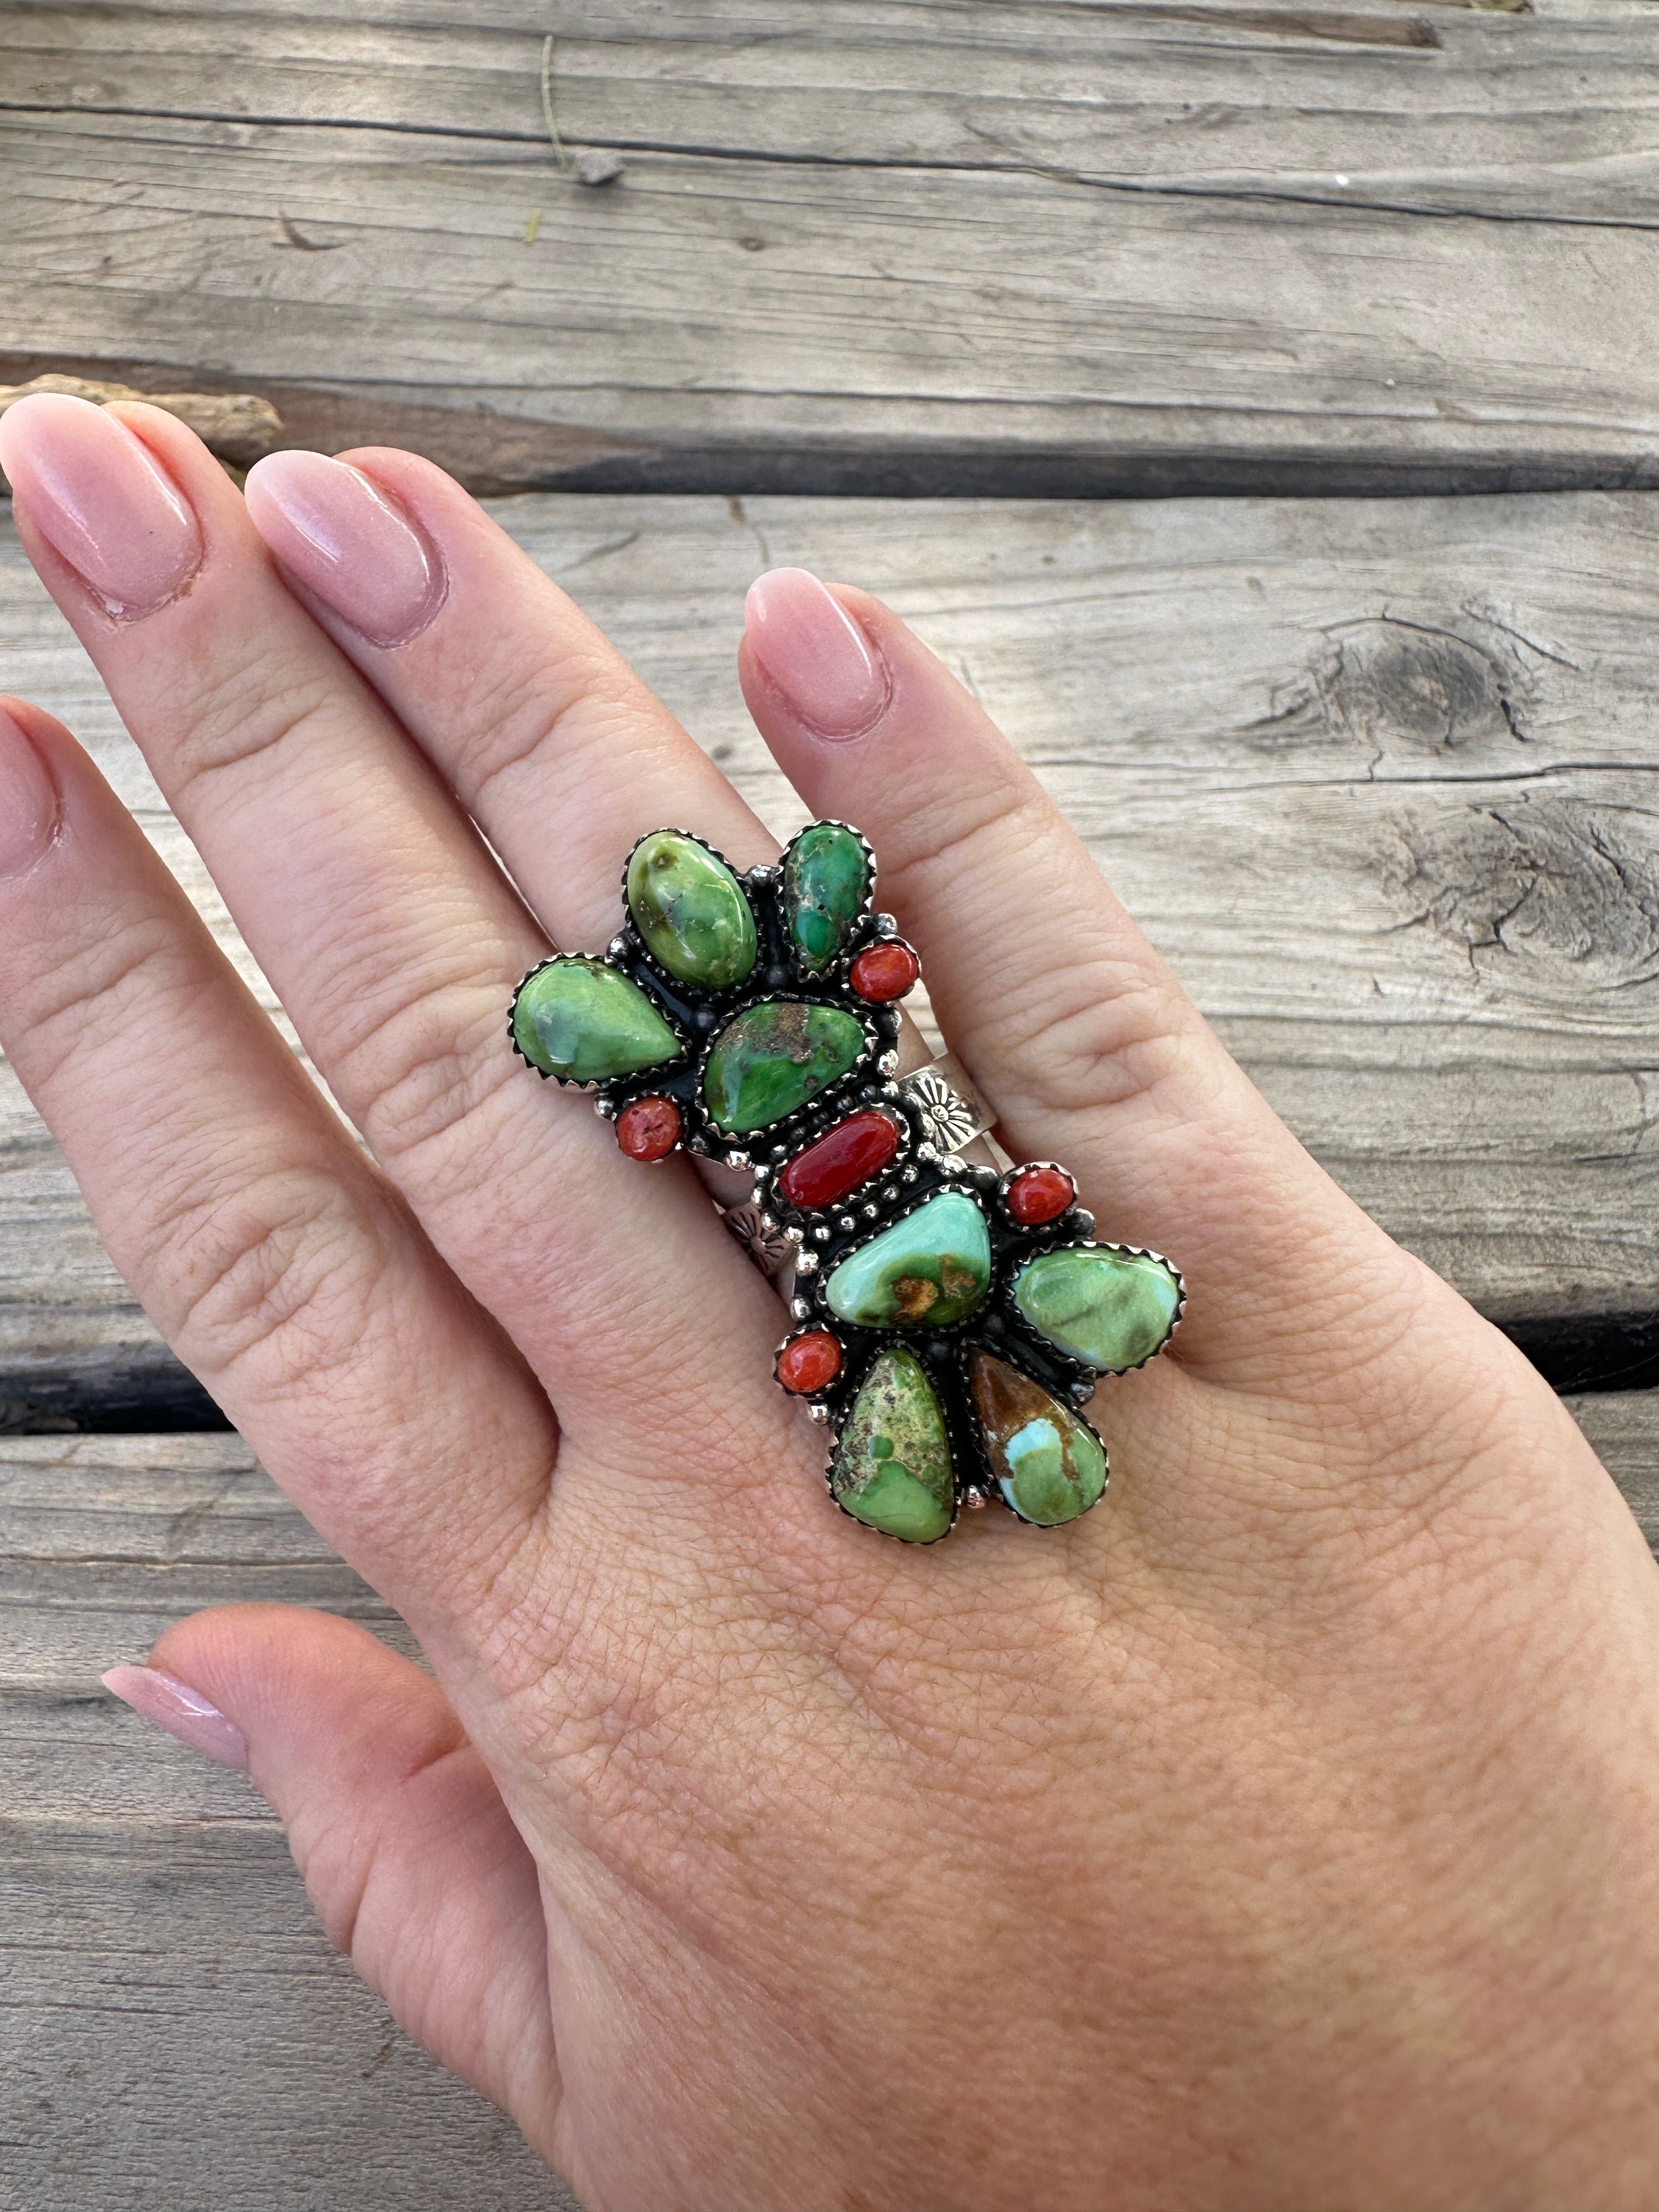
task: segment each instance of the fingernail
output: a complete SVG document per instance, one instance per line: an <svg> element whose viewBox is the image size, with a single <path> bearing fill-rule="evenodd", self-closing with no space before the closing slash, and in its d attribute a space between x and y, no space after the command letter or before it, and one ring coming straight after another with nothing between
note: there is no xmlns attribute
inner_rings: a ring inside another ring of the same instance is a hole
<svg viewBox="0 0 1659 2212"><path fill-rule="evenodd" d="M382 488L356 469L320 453L289 450L264 457L249 474L244 491L250 518L280 564L368 642L382 649L408 642L428 625L446 596L447 579L438 550Z"/></svg>
<svg viewBox="0 0 1659 2212"><path fill-rule="evenodd" d="M35 394L12 405L0 419L0 463L22 511L113 617L125 623L143 619L176 598L199 567L204 547L195 517L169 477L138 437L112 415L87 400L64 394Z"/></svg>
<svg viewBox="0 0 1659 2212"><path fill-rule="evenodd" d="M800 720L827 737L853 737L869 730L886 704L890 689L887 670L864 633L822 582L804 569L779 568L763 575L750 587L745 604L746 632L761 667Z"/></svg>
<svg viewBox="0 0 1659 2212"><path fill-rule="evenodd" d="M125 1665L113 1668L101 1677L104 1686L142 1716L182 1742L227 1766L246 1770L248 1763L246 1741L239 1729L201 1694L168 1674L147 1667Z"/></svg>
<svg viewBox="0 0 1659 2212"><path fill-rule="evenodd" d="M58 795L40 756L22 728L10 714L0 708L0 880L20 875L46 852L52 841L58 815Z"/></svg>

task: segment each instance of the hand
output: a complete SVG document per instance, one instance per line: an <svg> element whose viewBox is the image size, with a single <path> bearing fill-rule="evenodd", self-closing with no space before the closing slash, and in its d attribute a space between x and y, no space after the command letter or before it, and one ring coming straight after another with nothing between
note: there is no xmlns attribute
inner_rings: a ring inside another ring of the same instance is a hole
<svg viewBox="0 0 1659 2212"><path fill-rule="evenodd" d="M240 493L166 414L45 397L15 407L0 432L21 532L366 1152L321 1100L83 754L36 708L0 719L0 1034L145 1307L305 1513L412 1624L436 1681L336 1618L281 1607L230 1607L178 1624L125 1692L161 1711L173 1677L209 1711L169 1722L247 1765L281 1816L324 1923L415 2037L502 2106L592 2209L1068 2208L1648 2207L1659 2187L1651 1988L1659 1966L1659 1580L1628 1513L1557 1400L1502 1338L1363 1217L1312 1164L1219 1048L1007 744L903 623L869 596L781 571L754 593L739 669L755 720L807 806L864 829L949 1041L995 1105L1011 1152L1067 1162L1103 1233L1175 1255L1192 1299L1175 1352L1097 1401L1117 1473L1097 1511L1049 1533L987 1512L925 1550L860 1529L824 1497L822 1439L770 1379L783 1317L684 1160L641 1170L580 1101L535 1081L507 1048L507 996L548 944L599 948L617 927L619 861L640 832L680 823L749 866L776 848L735 792L568 602L441 471L403 453L270 459Z"/></svg>

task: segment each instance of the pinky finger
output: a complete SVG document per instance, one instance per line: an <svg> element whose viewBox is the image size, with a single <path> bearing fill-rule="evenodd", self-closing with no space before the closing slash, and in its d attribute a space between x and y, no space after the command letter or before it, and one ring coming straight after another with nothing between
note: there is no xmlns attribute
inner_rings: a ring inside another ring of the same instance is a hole
<svg viewBox="0 0 1659 2212"><path fill-rule="evenodd" d="M324 1613L272 1603L222 1607L187 1618L166 1632L145 1666L115 1668L106 1685L145 1717L227 1763L244 1764L283 1824L294 1857L325 1931L411 2035L447 2067L514 2114L538 2148L549 2142L559 2099L549 2001L546 1933L535 1865L484 1765L435 1681L359 1626Z"/></svg>

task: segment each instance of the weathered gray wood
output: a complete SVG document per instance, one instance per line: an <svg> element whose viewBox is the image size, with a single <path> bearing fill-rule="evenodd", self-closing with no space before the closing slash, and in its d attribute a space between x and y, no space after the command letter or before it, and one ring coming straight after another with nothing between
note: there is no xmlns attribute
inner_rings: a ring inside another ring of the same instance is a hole
<svg viewBox="0 0 1659 2212"><path fill-rule="evenodd" d="M732 665L742 592L761 566L786 560L872 585L909 614L1015 737L1231 1045L1317 1155L1377 1218L1535 1350L1568 1342L1551 1371L1567 1382L1651 1351L1659 1331L1659 1140L1654 1127L1659 1025L1659 500L1595 495L1438 501L953 504L526 496L492 510L605 627L781 832L801 817L744 714ZM0 1396L63 1405L62 1363L88 1382L155 1340L103 1257L55 1151L12 1086L0 1095ZM257 987L261 983L69 632L9 541L0 543L0 671L80 730Z"/></svg>
<svg viewBox="0 0 1659 2212"><path fill-rule="evenodd" d="M1596 1394L1568 1400L1570 1408L1630 1506L1651 1549L1659 1554L1659 1392L1649 1391Z"/></svg>
<svg viewBox="0 0 1659 2212"><path fill-rule="evenodd" d="M408 1650L407 1632L317 1539L232 1437L0 1440L0 1949L6 1980L0 2023L0 2206L23 2212L404 2212L433 2205L472 2212L569 2212L572 2202L531 2156L508 2121L411 2045L321 1935L273 1818L249 1784L163 1739L106 1696L97 1678L109 1664L141 1658L166 1623L204 1604L261 1597L322 1605L365 1620Z"/></svg>
<svg viewBox="0 0 1659 2212"><path fill-rule="evenodd" d="M387 0L232 8L200 2L165 10L13 6L0 63L0 155L11 178L0 289L1 375L52 367L195 390L217 378L271 397L307 442L386 436L420 445L475 482L888 491L1452 489L1653 483L1659 406L1659 60L1651 0L1539 0L1525 13L1397 0L1101 0L1060 6L880 0L850 12L799 0L617 0L581 9L513 0L409 10ZM567 147L612 149L628 163L621 183L592 191L556 165L541 113L541 43L556 32L553 97Z"/></svg>
<svg viewBox="0 0 1659 2212"><path fill-rule="evenodd" d="M0 1820L0 1948L7 1974L0 2028L0 2206L29 2212L404 2212L441 2205L448 2212L555 2212L571 2203L542 2172L505 2119L430 2063L325 1945L271 1815L246 1783L162 1738L102 1692L98 1677L109 1664L141 1658L167 1623L202 1605L261 1597L322 1605L367 1621L405 1650L408 1632L322 1545L233 1437L0 1439L0 1760L8 1779ZM1632 1504L1650 1543L1659 1540L1659 1393L1579 1399L1572 1408Z"/></svg>

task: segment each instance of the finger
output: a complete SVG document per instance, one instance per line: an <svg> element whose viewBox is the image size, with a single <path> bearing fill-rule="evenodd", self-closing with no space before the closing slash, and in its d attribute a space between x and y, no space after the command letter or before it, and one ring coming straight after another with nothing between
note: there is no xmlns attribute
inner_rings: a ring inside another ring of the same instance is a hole
<svg viewBox="0 0 1659 2212"><path fill-rule="evenodd" d="M410 1199L442 1256L496 1315L556 1395L568 1425L590 1418L612 1437L639 1428L659 1437L661 1404L696 1373L715 1389L741 1389L776 1317L757 1279L714 1224L707 1200L690 1174L644 1175L619 1158L608 1130L574 1103L543 1093L507 1048L504 1018L512 987L547 944L431 769L280 582L234 488L192 434L155 409L126 408L120 421L82 402L51 398L21 403L0 422L0 443L30 553L99 665L117 703L329 1085ZM184 532L193 567L170 597L108 489L137 466L167 485L151 515L155 537ZM64 517L96 516L106 504L94 574L72 570L48 532L89 560ZM657 1391L617 1392L616 1375L647 1344ZM734 1326L710 1332L705 1300L711 1280ZM615 1233L624 1204L632 1236Z"/></svg>
<svg viewBox="0 0 1659 2212"><path fill-rule="evenodd" d="M191 1617L166 1632L143 1667L118 1667L104 1678L107 1687L147 1718L226 1764L244 1765L283 1822L295 1863L326 1933L408 2032L445 2066L514 2114L544 2155L550 2153L560 2092L548 1993L547 1939L536 1866L483 1762L435 1681L359 1626L326 1613L275 1603L221 1607Z"/></svg>
<svg viewBox="0 0 1659 2212"><path fill-rule="evenodd" d="M563 592L441 470L411 454L376 447L335 459L299 451L266 457L248 475L247 513L307 605L378 690L482 828L557 943L569 949L603 944L617 926L619 869L639 836L670 823L695 830L742 869L775 858L777 844L719 769Z"/></svg>
<svg viewBox="0 0 1659 2212"><path fill-rule="evenodd" d="M545 1399L495 1329L441 1265L392 1188L353 1143L226 961L159 858L72 738L38 709L0 710L0 1041L68 1158L115 1261L156 1322L307 1516L382 1591L426 1624L454 1617L519 1545L546 1491L556 1436Z"/></svg>
<svg viewBox="0 0 1659 2212"><path fill-rule="evenodd" d="M595 627L466 493L432 464L394 449L371 448L336 459L300 451L272 455L258 464L246 482L248 511L295 591L391 707L487 836L558 943L568 948L605 942L618 921L619 864L641 835L666 824L690 827L742 868L773 860L779 846L719 769ZM910 1018L901 1011L900 1058L907 1070L933 1057ZM710 1164L704 1180L727 1203L731 1181Z"/></svg>
<svg viewBox="0 0 1659 2212"><path fill-rule="evenodd" d="M1057 1158L1071 1166L1106 1236L1166 1251L1186 1272L1193 1297L1178 1347L1188 1364L1204 1360L1260 1379L1277 1345L1296 1345L1312 1314L1350 1330L1348 1356L1363 1356L1366 1331L1389 1337L1421 1291L1418 1272L1361 1214L1311 1161L1224 1049L1115 897L1031 771L942 663L878 600L842 586L832 592L802 570L777 570L752 587L739 669L750 711L780 764L814 810L859 821L882 858L882 896L922 950L932 1002L946 1036L997 1109L1002 1139L1018 1158ZM1340 1279L1328 1270L1335 1252L1344 1255Z"/></svg>

